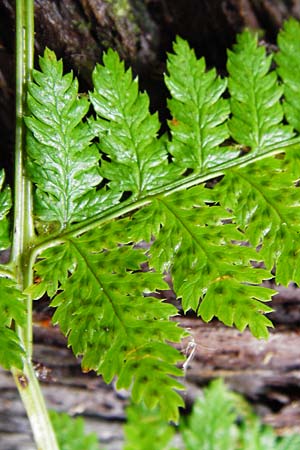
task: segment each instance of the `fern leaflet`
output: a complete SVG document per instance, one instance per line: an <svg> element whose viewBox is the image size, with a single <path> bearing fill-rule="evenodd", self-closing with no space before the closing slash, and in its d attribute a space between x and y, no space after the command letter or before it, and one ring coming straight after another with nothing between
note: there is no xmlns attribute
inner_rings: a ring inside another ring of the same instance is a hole
<svg viewBox="0 0 300 450"><path fill-rule="evenodd" d="M246 450L263 450L267 449L278 450L296 450L300 442L300 438L297 434L281 437L277 437L272 428L261 424L258 418L254 415L249 406L242 397L235 393L228 390L221 379L210 382L209 387L205 389L204 398L198 398L194 405L192 413L187 420L181 424L181 428L186 450L191 450L208 448L222 450L230 449L235 450L241 449ZM220 415L220 410L224 413Z"/></svg>
<svg viewBox="0 0 300 450"><path fill-rule="evenodd" d="M293 135L291 127L282 124L283 114L283 110L279 101L283 93L283 89L278 84L276 72L270 70L272 59L272 55L267 56L264 47L258 47L257 38L258 37L247 31L238 36L237 43L234 47L233 51L228 51L228 58L227 67L229 74L228 88L231 96L230 103L232 117L229 121L229 127L230 133L234 140L243 146L251 148L253 153L261 153L265 147L290 139Z"/></svg>
<svg viewBox="0 0 300 450"><path fill-rule="evenodd" d="M183 168L193 169L197 172L202 172L238 155L236 150L224 147L220 148L219 144L223 143L229 135L226 123L230 112L228 100L221 98L227 86L226 79L217 78L215 69L206 72L204 57L198 60L186 41L177 38L174 48L175 54L169 54L167 66L169 75L165 77L166 84L170 91L172 98L168 100L168 106L173 118L169 123L172 137L168 149L174 158L174 163Z"/></svg>
<svg viewBox="0 0 300 450"><path fill-rule="evenodd" d="M75 418L71 418L68 414L62 413L58 413L54 411L50 411L50 415L52 423L56 433L59 445L60 450L100 450L97 435L94 433L85 434L84 429L84 420L80 417Z"/></svg>
<svg viewBox="0 0 300 450"><path fill-rule="evenodd" d="M157 114L153 115L149 114L149 98L147 94L139 92L137 79L132 79L131 70L124 70L124 62L121 62L117 53L110 50L103 56L103 65L98 64L93 72L94 90L90 95L92 103L97 114L97 118L93 125L98 132L100 140L99 147L106 156L101 161L101 175L109 180L109 185L112 190L121 193L125 191L132 193L134 198L139 198L148 191L167 182L169 169L166 150L163 139L156 139L160 125Z"/></svg>
<svg viewBox="0 0 300 450"><path fill-rule="evenodd" d="M297 44L300 34L300 24L293 19L291 19L284 24L284 28L279 32L278 39L279 52L275 56L275 60L278 66L277 71L283 81L284 91L284 100L283 105L285 113L286 119L299 133L300 129L300 109L299 105L300 95L300 79L299 75L300 61L300 50ZM287 149L286 158L289 164L289 170L294 176L295 180L298 180L300 171L300 160L298 148Z"/></svg>
<svg viewBox="0 0 300 450"><path fill-rule="evenodd" d="M183 372L174 365L183 358L178 351L169 346L166 342L179 342L185 332L174 323L169 321L169 317L176 314L177 310L150 295L157 289L163 289L167 287L160 274L141 271L141 264L147 260L143 251L124 245L111 248L109 242L105 242L105 228L86 234L79 238L66 241L63 245L48 249L41 256L41 260L36 265L37 276L43 281L30 289L35 297L42 295L45 290L52 297L59 286L60 293L55 296L51 305L56 308L53 320L68 337L68 341L76 355L83 355L82 365L84 370L94 370L101 374L106 382L110 382L115 376L119 376L117 384L118 388L132 388L133 399L139 401L144 400L148 407L154 407L158 402L165 416L177 420L177 407L182 404L182 399L173 389L181 389L182 385L169 375L181 377ZM109 240L114 228L114 223L109 223ZM126 224L116 222L117 230Z"/></svg>
<svg viewBox="0 0 300 450"><path fill-rule="evenodd" d="M253 246L262 246L257 257L262 259L270 270L276 265L276 281L285 285L292 281L300 283L298 266L300 262L299 255L299 221L300 217L299 196L299 189L295 185L290 173L286 169L283 161L274 159L271 163L261 162L246 168L229 171L222 181L216 188L215 194L224 207L232 209L235 213L235 221L238 227L245 232L244 238L249 240ZM232 189L233 182L235 187L234 193Z"/></svg>
<svg viewBox="0 0 300 450"><path fill-rule="evenodd" d="M277 71L284 83L284 94L285 98L284 105L284 109L287 121L299 132L300 130L300 93L299 89L300 83L300 76L299 72L300 64L300 49L298 44L300 36L300 26L298 21L291 19L285 23L283 30L281 30L278 36L278 41L279 51L275 56L275 60L278 66Z"/></svg>
<svg viewBox="0 0 300 450"><path fill-rule="evenodd" d="M45 222L58 222L61 228L65 228L73 222L83 220L95 214L105 208L107 194L101 191L96 193L94 187L98 185L102 179L100 175L98 166L99 154L95 145L91 145L91 141L94 136L92 130L87 122L81 121L87 113L90 105L86 97L78 98L78 81L73 79L72 73L63 75L62 61L57 61L54 53L46 48L44 57L40 58L41 71L33 70L33 77L34 81L29 84L28 105L31 115L25 119L27 127L33 132L28 134L27 151L29 159L27 168L30 177L37 187L36 194L36 215Z"/></svg>
<svg viewBox="0 0 300 450"><path fill-rule="evenodd" d="M11 192L8 186L3 189L3 186L5 177L4 170L1 170L0 173L0 251L8 248L10 244L9 226L9 222L7 216L11 208Z"/></svg>
<svg viewBox="0 0 300 450"><path fill-rule="evenodd" d="M263 279L272 277L268 271L251 267L249 261L256 259L256 252L250 248L232 244L233 239L242 241L243 236L232 223L223 224L226 220L230 219L230 215L222 208L218 206L209 206L204 202L209 202L211 191L201 185L183 193L177 193L172 196L164 197L159 197L149 206L142 209L133 216L131 234L134 240L142 239L149 240L152 233L156 238L150 249L150 264L158 271L171 270L174 289L177 295L182 298L182 304L184 311L191 309L198 311L202 318L207 321L216 316L227 325L236 325L238 329L243 330L248 324L255 337L267 337L267 328L272 323L260 312L270 312L272 309L260 302L269 301L274 291L259 287ZM199 297L202 301L199 309Z"/></svg>
<svg viewBox="0 0 300 450"><path fill-rule="evenodd" d="M127 423L124 428L126 440L124 446L124 450L136 450L137 446L141 450L149 450L150 448L153 450L174 450L170 445L170 441L174 433L174 429L165 421L162 418L157 410L150 411L143 405L134 405L134 404L126 409Z"/></svg>
<svg viewBox="0 0 300 450"><path fill-rule="evenodd" d="M13 280L1 277L0 280L0 363L4 368L9 369L12 367L22 369L23 365L22 358L24 351L21 345L18 335L12 327L13 321L16 326L22 326L26 319L26 310L24 302L26 298L19 290Z"/></svg>

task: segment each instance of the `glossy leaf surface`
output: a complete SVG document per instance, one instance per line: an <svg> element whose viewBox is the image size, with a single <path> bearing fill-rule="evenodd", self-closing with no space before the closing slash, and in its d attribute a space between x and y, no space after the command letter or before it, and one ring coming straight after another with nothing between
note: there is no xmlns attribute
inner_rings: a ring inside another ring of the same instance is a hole
<svg viewBox="0 0 300 450"><path fill-rule="evenodd" d="M217 77L215 69L207 71L204 58L197 59L194 52L184 40L177 38L174 48L175 54L169 54L167 66L169 74L165 78L166 84L172 96L168 101L168 106L173 117L169 124L171 130L172 140L168 148L174 159L175 164L183 168L187 168L202 172L238 155L238 152L233 149L222 148L218 147L229 137L226 121L230 112L228 100L221 97L227 87L227 80Z"/></svg>
<svg viewBox="0 0 300 450"><path fill-rule="evenodd" d="M163 141L157 138L160 125L157 114L151 115L149 111L149 98L147 94L139 92L137 79L133 79L131 70L125 70L124 66L116 52L110 50L103 56L103 65L98 64L93 73L94 90L90 95L91 101L97 114L97 119L92 125L99 135L100 141L99 147L106 156L101 163L101 173L103 177L109 180L109 185L112 191L121 192L127 191L132 193L134 198L138 198L150 190L160 185L167 184L169 168L166 149Z"/></svg>
<svg viewBox="0 0 300 450"><path fill-rule="evenodd" d="M216 187L215 195L225 208L229 208L234 211L236 224L245 234L244 239L248 240L254 247L261 245L256 257L262 260L270 270L276 265L276 281L285 285L292 281L300 283L299 265L300 263L299 250L300 214L299 187L295 184L290 170L281 159L274 159L268 163L262 162L242 169L232 170L228 172L220 184Z"/></svg>
<svg viewBox="0 0 300 450"><path fill-rule="evenodd" d="M31 115L25 119L26 124L30 131L27 142L27 152L29 157L28 170L30 177L37 187L36 194L36 215L44 221L58 222L62 228L68 227L71 223L85 219L98 212L105 207L106 194L93 189L102 181L98 166L99 154L96 146L91 144L93 133L87 122L82 121L89 109L89 103L86 97L78 97L78 83L71 73L63 75L62 61L57 61L54 53L46 48L44 57L40 58L41 71L33 71L33 82L29 83L28 105Z"/></svg>
<svg viewBox="0 0 300 450"><path fill-rule="evenodd" d="M277 282L287 284L291 281L299 283L299 165L293 163L300 154L291 124L297 130L297 125L286 116L291 125L284 123L282 102L284 92L271 65L273 60L258 43L257 37L246 30L239 38L228 59L229 80L218 77L215 70L206 70L204 58L198 59L185 41L178 38L174 46L174 54L168 56L166 83L171 97L168 102L172 118L169 122L170 131L159 137L161 131L157 114L150 114L148 94L138 91L138 82L113 50L109 50L93 73L94 90L90 94L93 111L86 96L79 96L77 83L70 74L62 75L62 65L48 49L41 61L41 72L34 71L34 82L29 86L28 106L31 114L26 120L28 128L28 172L36 187L37 228L46 230L34 250L38 256L35 266L37 282L27 290L37 299L47 293L56 309L53 321L60 326L75 354L81 356L84 370L96 370L108 383L116 376L118 388L131 389L133 400L153 409L157 407L165 418L177 421L178 407L184 403L177 390L183 388L177 377L184 375L179 365L182 355L169 343L178 343L185 334L170 318L178 313L175 307L156 298L156 290L170 289L163 278L170 275L176 295L181 299L183 311L193 310L206 321L216 317L228 326L235 326L241 331L248 327L254 336L265 339L272 324L266 315L272 309L266 304L275 291L263 287L263 281L272 278L275 266ZM284 82L286 60L287 56L278 56ZM270 148L278 156L259 161L269 153ZM278 155L291 142L286 156ZM54 229L56 238L49 237ZM289 104L288 94L284 104Z"/></svg>
<svg viewBox="0 0 300 450"><path fill-rule="evenodd" d="M285 101L284 102L284 109L287 120L299 133L300 129L300 48L299 44L300 34L300 25L295 19L291 19L284 24L284 26L278 36L278 41L279 51L275 56L275 60L278 65L277 71L283 81Z"/></svg>
<svg viewBox="0 0 300 450"><path fill-rule="evenodd" d="M229 73L229 78L228 85L230 96L230 105L232 117L229 121L229 126L230 134L236 142L247 148L248 147L254 152L258 153L262 152L265 146L281 142L287 140L293 136L291 127L282 124L283 114L283 110L280 101L283 94L283 88L278 85L276 71L270 71L272 60L272 55L266 56L266 49L262 46L258 46L257 36L253 35L249 30L238 36L237 42L232 51L228 51L228 56L227 69Z"/></svg>

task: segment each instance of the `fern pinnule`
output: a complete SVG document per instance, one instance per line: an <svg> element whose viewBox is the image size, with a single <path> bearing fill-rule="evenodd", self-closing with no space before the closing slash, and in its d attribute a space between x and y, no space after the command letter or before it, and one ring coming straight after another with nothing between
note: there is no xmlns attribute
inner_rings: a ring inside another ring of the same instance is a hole
<svg viewBox="0 0 300 450"><path fill-rule="evenodd" d="M120 194L124 192L131 192L134 198L139 198L148 191L167 182L169 168L166 149L163 141L157 138L160 125L157 114L151 115L149 111L149 98L147 93L140 93L138 89L138 80L132 78L131 69L126 70L117 53L110 50L103 57L103 65L98 64L93 73L94 91L90 93L91 101L98 116L92 126L97 131L100 140L99 147L106 156L101 160L101 175L109 180L109 185L111 190Z"/></svg>
<svg viewBox="0 0 300 450"><path fill-rule="evenodd" d="M229 74L228 86L230 95L230 105L232 116L228 124L231 135L236 142L251 149L256 153L262 153L265 147L290 139L293 135L291 127L282 124L283 110L280 101L283 94L283 88L278 84L276 71L270 71L272 60L272 55L267 56L264 46L258 46L257 36L248 30L237 37L237 44L228 53L227 67Z"/></svg>
<svg viewBox="0 0 300 450"><path fill-rule="evenodd" d="M23 365L22 357L24 356L24 350L20 339L16 331L12 326L13 323L18 326L22 326L22 325L26 319L26 308L25 304L26 296L22 294L14 280L8 278L0 277L0 365L6 369L10 369L12 367L22 369Z"/></svg>
<svg viewBox="0 0 300 450"><path fill-rule="evenodd" d="M300 37L300 25L295 19L291 19L285 23L283 29L279 32L277 40L278 40L279 51L275 55L274 59L277 64L277 71L283 82L284 96L284 101L283 105L287 121L299 132L300 130L300 49L298 44Z"/></svg>
<svg viewBox="0 0 300 450"><path fill-rule="evenodd" d="M47 222L58 222L62 228L68 227L71 223L83 220L100 211L102 207L101 196L94 188L100 183L101 179L98 166L99 154L95 145L91 145L91 141L94 136L92 131L87 122L82 120L87 114L89 107L89 103L86 97L78 98L78 83L71 73L64 75L62 61L57 61L54 53L46 48L44 55L40 60L41 71L33 70L33 81L29 83L27 100L30 115L24 119L29 130L27 142L27 153L28 157L27 172L37 187L36 192L35 213L40 220Z"/></svg>
<svg viewBox="0 0 300 450"><path fill-rule="evenodd" d="M215 69L207 71L204 57L198 60L194 52L184 40L178 37L174 45L174 54L169 54L167 64L168 74L164 78L172 97L168 101L168 106L172 115L172 119L169 123L172 139L167 148L174 158L174 163L180 167L193 170L200 173L238 155L237 151L223 147L219 147L229 136L226 121L230 113L229 102L222 97L227 85L227 81L217 76Z"/></svg>

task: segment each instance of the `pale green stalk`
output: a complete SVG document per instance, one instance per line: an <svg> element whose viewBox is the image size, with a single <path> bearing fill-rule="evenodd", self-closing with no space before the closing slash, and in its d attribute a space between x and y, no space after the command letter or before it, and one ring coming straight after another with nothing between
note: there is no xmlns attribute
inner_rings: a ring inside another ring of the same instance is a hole
<svg viewBox="0 0 300 450"><path fill-rule="evenodd" d="M34 40L34 0L16 0L16 125L15 148L15 173L14 196L14 232L10 265L14 271L16 281L22 291L32 283L32 266L28 260L31 245L34 238L34 229L32 215L32 206L31 183L26 177L24 164L25 156L25 130L23 120L25 108L26 85L30 78L33 62ZM17 331L25 351L25 355L23 359L23 370L11 369L29 419L34 437L38 450L58 450L56 438L50 421L41 390L32 365L32 299L28 295L26 304L27 310L27 321L22 327L18 327Z"/></svg>

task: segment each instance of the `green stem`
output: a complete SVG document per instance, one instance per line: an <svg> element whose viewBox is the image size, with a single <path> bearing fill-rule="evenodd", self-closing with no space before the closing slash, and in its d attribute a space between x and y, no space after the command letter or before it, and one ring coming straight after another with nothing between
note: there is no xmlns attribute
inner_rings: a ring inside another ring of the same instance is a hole
<svg viewBox="0 0 300 450"><path fill-rule="evenodd" d="M25 175L24 161L25 157L25 131L23 120L25 109L25 101L26 85L30 78L30 74L33 63L33 42L31 36L33 36L33 22L31 16L33 12L33 4L31 0L18 0L16 4L16 119L15 162L14 210L14 233L11 259L11 263L15 268L16 277L21 289L26 288L26 285L31 282L30 275L28 270L24 271L24 254L29 247L34 234L32 215L32 207L31 184ZM28 297L27 308L27 324L19 331L22 335L25 347L30 358L32 354L32 301Z"/></svg>
<svg viewBox="0 0 300 450"><path fill-rule="evenodd" d="M22 291L32 284L32 266L28 260L31 246L34 236L34 228L32 214L32 201L31 184L25 174L25 128L23 122L26 100L26 86L30 78L33 65L34 39L34 0L16 0L16 124L15 147L14 219L14 230L10 266L14 269L15 277L19 287ZM38 450L58 450L58 446L41 390L32 365L32 298L28 295L26 304L27 312L27 320L23 327L18 327L17 332L24 348L25 354L23 361L24 366L22 371L13 368L12 372L29 419L37 446Z"/></svg>
<svg viewBox="0 0 300 450"><path fill-rule="evenodd" d="M13 375L28 416L38 450L59 450L59 449L45 403L42 393L31 362L25 360L23 370L21 371L14 369L12 371Z"/></svg>

